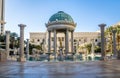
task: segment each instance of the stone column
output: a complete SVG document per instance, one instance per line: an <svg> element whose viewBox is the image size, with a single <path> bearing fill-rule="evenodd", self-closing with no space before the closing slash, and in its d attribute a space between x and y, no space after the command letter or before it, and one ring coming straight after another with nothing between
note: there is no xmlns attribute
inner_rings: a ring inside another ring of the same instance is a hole
<svg viewBox="0 0 120 78"><path fill-rule="evenodd" d="M115 36L117 35L115 35L117 31L116 30L112 30L113 36L113 52L115 59L117 57L116 44L116 37Z"/></svg>
<svg viewBox="0 0 120 78"><path fill-rule="evenodd" d="M49 35L48 33L48 52L51 52L51 31L48 31Z"/></svg>
<svg viewBox="0 0 120 78"><path fill-rule="evenodd" d="M104 26L105 28L106 24L99 24L99 26L101 30L101 56L102 54L101 60L105 60L105 44L104 31Z"/></svg>
<svg viewBox="0 0 120 78"><path fill-rule="evenodd" d="M9 42L10 38L10 31L6 31L6 47L7 59L9 59L9 48L10 40Z"/></svg>
<svg viewBox="0 0 120 78"><path fill-rule="evenodd" d="M48 61L50 61L50 57L51 49L51 31L48 31Z"/></svg>
<svg viewBox="0 0 120 78"><path fill-rule="evenodd" d="M27 39L26 50L26 57L29 61L29 39Z"/></svg>
<svg viewBox="0 0 120 78"><path fill-rule="evenodd" d="M94 39L92 39L91 42L92 45L91 50L91 55L93 61L94 59Z"/></svg>
<svg viewBox="0 0 120 78"><path fill-rule="evenodd" d="M91 53L94 54L94 39L90 40L93 42L91 43L92 45L91 49Z"/></svg>
<svg viewBox="0 0 120 78"><path fill-rule="evenodd" d="M56 33L57 35L56 30L54 30L54 46L55 58L56 59L57 47L57 38Z"/></svg>
<svg viewBox="0 0 120 78"><path fill-rule="evenodd" d="M69 51L69 34L68 29L66 29L65 38L65 47L66 55Z"/></svg>
<svg viewBox="0 0 120 78"><path fill-rule="evenodd" d="M22 24L17 25L20 27L20 57L19 61L22 62L22 61L26 61L25 57L24 56L24 27L26 27L26 25Z"/></svg>
<svg viewBox="0 0 120 78"><path fill-rule="evenodd" d="M71 52L73 53L74 52L73 47L73 31L71 31Z"/></svg>

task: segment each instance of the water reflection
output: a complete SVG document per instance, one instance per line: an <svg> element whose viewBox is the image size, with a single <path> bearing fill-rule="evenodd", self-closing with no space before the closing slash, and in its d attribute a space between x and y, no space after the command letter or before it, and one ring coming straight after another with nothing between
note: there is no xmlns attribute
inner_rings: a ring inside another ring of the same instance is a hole
<svg viewBox="0 0 120 78"><path fill-rule="evenodd" d="M57 56L57 58L54 58L54 56L50 55L50 57L46 56L48 55L44 56L46 55L35 56L31 56L29 57L29 61L42 61L47 62L48 61L52 62L56 61L60 62L58 61L93 61L100 60L101 57L99 56L89 56L85 57L87 56L80 54L76 54L74 55L70 55L64 56L63 55L62 60L60 56ZM49 61L48 59L49 57Z"/></svg>

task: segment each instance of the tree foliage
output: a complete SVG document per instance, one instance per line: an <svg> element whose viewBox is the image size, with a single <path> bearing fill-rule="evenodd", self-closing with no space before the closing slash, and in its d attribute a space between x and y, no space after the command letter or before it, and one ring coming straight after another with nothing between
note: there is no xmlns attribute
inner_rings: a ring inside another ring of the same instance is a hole
<svg viewBox="0 0 120 78"><path fill-rule="evenodd" d="M32 53L32 49L34 48L40 50L42 50L42 46L38 45L29 44L29 50L31 55Z"/></svg>
<svg viewBox="0 0 120 78"><path fill-rule="evenodd" d="M85 47L90 55L92 44L90 43L88 44L86 44Z"/></svg>
<svg viewBox="0 0 120 78"><path fill-rule="evenodd" d="M105 37L106 35L107 42L106 47L107 45L107 51L108 51L112 52L113 44L113 36L112 31L115 30L116 30L116 42L117 46L116 46L118 51L119 49L120 51L120 25L115 25L113 26L107 27L105 31Z"/></svg>
<svg viewBox="0 0 120 78"><path fill-rule="evenodd" d="M18 48L19 46L19 38L17 33L13 32L11 33L10 34L10 48L13 49L14 47Z"/></svg>

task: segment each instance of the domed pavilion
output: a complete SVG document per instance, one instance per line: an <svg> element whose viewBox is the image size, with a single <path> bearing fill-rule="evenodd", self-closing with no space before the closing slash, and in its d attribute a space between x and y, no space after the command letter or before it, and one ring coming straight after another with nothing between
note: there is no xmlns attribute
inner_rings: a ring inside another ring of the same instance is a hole
<svg viewBox="0 0 120 78"><path fill-rule="evenodd" d="M56 52L54 53L61 51L63 51L65 54L73 52L73 33L75 29L76 25L76 23L74 23L74 21L70 15L62 11L60 11L56 13L51 16L48 22L47 24L46 22L46 26L48 31L48 52L51 52L51 48L53 48L53 52ZM60 33L64 34L64 35L63 39L62 37L58 37L57 33L58 34ZM52 40L53 42L53 46L51 46L51 38ZM51 33L53 33L53 38L52 38L51 37Z"/></svg>

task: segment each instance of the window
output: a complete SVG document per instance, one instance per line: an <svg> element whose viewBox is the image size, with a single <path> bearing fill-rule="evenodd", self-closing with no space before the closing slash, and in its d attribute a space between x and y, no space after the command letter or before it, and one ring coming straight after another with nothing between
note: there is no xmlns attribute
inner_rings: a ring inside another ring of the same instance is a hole
<svg viewBox="0 0 120 78"><path fill-rule="evenodd" d="M32 39L33 44L34 43L34 39Z"/></svg>
<svg viewBox="0 0 120 78"><path fill-rule="evenodd" d="M97 42L97 39L95 39L95 42Z"/></svg>
<svg viewBox="0 0 120 78"><path fill-rule="evenodd" d="M38 39L37 41L39 42L41 40Z"/></svg>
<svg viewBox="0 0 120 78"><path fill-rule="evenodd" d="M52 41L54 41L54 38L52 36Z"/></svg>
<svg viewBox="0 0 120 78"><path fill-rule="evenodd" d="M81 39L78 40L81 41Z"/></svg>
<svg viewBox="0 0 120 78"><path fill-rule="evenodd" d="M78 41L74 39L74 42L76 42Z"/></svg>
<svg viewBox="0 0 120 78"><path fill-rule="evenodd" d="M86 39L85 37L84 42L87 42L87 38Z"/></svg>
<svg viewBox="0 0 120 78"><path fill-rule="evenodd" d="M64 37L62 37L62 41L64 41Z"/></svg>
<svg viewBox="0 0 120 78"><path fill-rule="evenodd" d="M58 39L59 42L61 40L59 36Z"/></svg>

